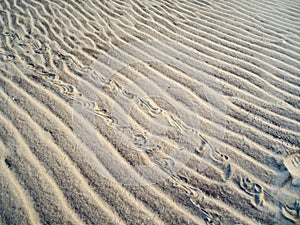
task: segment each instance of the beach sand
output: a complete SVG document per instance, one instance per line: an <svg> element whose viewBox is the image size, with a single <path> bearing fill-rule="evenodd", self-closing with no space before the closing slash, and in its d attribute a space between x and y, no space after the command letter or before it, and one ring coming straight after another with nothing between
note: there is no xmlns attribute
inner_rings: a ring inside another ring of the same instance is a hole
<svg viewBox="0 0 300 225"><path fill-rule="evenodd" d="M165 224L273 224L300 224L300 28L300 2L291 0L274 1L242 0L201 0L197 1L179 0L115 0L21 1L5 0L0 3L0 224Z"/></svg>

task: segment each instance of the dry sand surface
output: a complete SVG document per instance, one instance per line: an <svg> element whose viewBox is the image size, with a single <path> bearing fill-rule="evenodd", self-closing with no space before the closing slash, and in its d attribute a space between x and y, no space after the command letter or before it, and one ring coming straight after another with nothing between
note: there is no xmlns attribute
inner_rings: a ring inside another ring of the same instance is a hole
<svg viewBox="0 0 300 225"><path fill-rule="evenodd" d="M254 0L119 0L0 0L0 225L43 224L211 224L254 224L300 224L300 2L295 0L258 1Z"/></svg>

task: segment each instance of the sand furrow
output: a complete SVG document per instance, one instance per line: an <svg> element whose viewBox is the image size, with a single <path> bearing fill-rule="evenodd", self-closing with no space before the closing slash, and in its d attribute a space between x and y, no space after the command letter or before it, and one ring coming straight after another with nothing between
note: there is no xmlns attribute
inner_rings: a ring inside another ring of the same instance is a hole
<svg viewBox="0 0 300 225"><path fill-rule="evenodd" d="M152 217L154 216L150 216L145 218L146 220L153 219ZM125 213L121 211L123 210L122 209L118 209L118 207L115 207L119 210L121 210L120 213L121 214ZM130 219L131 216L129 215L127 215L126 219ZM154 222L157 223L158 219L155 219ZM111 168L107 163L106 166L108 168L110 167ZM100 191L99 189L99 193L102 193L103 191L104 190ZM56 140L56 142L61 142L57 140ZM181 216L178 215L180 219ZM149 221L146 223L150 223ZM107 191L108 190L104 191L107 192ZM47 118L46 120L48 120ZM106 158L105 156L104 158ZM95 182L94 180L93 182ZM97 182L99 182L98 180ZM172 210L174 210L173 208Z"/></svg>
<svg viewBox="0 0 300 225"><path fill-rule="evenodd" d="M245 101L246 100L239 99L235 99L235 101L233 101L233 105L234 104L249 112L256 116L258 116L264 120L266 120L270 123L282 128L297 132L299 131L299 126L300 124L287 118L266 110L263 108Z"/></svg>
<svg viewBox="0 0 300 225"><path fill-rule="evenodd" d="M226 71L230 72L239 76L242 76L245 80L245 77L248 77L251 73L256 74L258 73L261 78L264 74L255 69L251 68L250 70L250 74L244 70L240 71L241 72L236 72L237 68L235 66L235 70L232 70L230 64L226 67L220 67ZM282 95L281 89L274 87L274 91L272 90L273 88L268 88L268 91L274 95L275 95L276 97L277 93L281 92L280 94ZM219 58L220 53L211 53L209 55L215 58ZM241 63L237 60L234 61L237 61L236 65L238 65L243 69L245 68L249 69L247 65L242 67L241 67ZM209 49L199 50L201 49L197 48L196 49L201 51L202 52L206 52L207 55L209 51ZM233 61L228 61L229 59L225 61L229 63L235 62ZM298 96L299 89L295 93L296 96ZM170 33L171 29L167 29L167 33ZM222 57L222 59L220 58L221 60L225 60L226 57ZM158 20L158 22L160 22L161 23L163 21ZM296 104L294 107L298 107ZM203 41L204 40L200 41L203 42ZM225 63L221 64L224 65L224 64ZM272 81L274 80L272 79L271 79ZM261 85L260 88L262 87ZM147 30L146 28L145 30ZM211 45L210 47L212 47ZM218 65L220 65L219 63ZM264 84L266 84L265 82ZM268 87L267 85L266 87ZM216 67L216 64L215 65ZM273 84L274 86L274 83Z"/></svg>
<svg viewBox="0 0 300 225"><path fill-rule="evenodd" d="M254 133L253 138L257 139L256 135ZM264 141L263 138L260 143L261 144L265 142ZM152 49L154 50L150 53L152 54L157 50ZM270 146L267 147L270 149ZM191 75L193 74L188 74ZM185 64L184 66L186 66ZM295 113L295 115L296 115L296 114ZM251 135L250 136L251 138ZM265 144L263 144L263 145L264 145Z"/></svg>
<svg viewBox="0 0 300 225"><path fill-rule="evenodd" d="M140 67L139 70L142 74L153 74L153 69L152 71L147 69L146 70L142 70L144 69ZM169 71L165 70L163 70L163 74L166 75L168 75ZM204 110L203 105L202 107L199 101L199 108L200 106L199 110ZM167 79L165 82L160 82L156 81L156 83L160 84L161 83L161 84L167 82ZM158 70L158 73L156 73L156 77L158 75L160 74ZM226 126L226 124L224 123L220 123L224 126ZM244 129L246 128L241 127L240 130ZM207 99L205 99L205 96L203 96L205 101L206 100L207 102ZM199 93L203 95L203 93L201 93L201 90ZM216 111L214 111L215 116L216 115ZM203 124L205 124L204 120L202 123ZM148 79L152 79L150 75L150 78ZM207 119L210 119L208 116ZM163 90L163 86L161 86L162 88ZM152 75L154 78L155 76ZM174 71L171 72L174 73ZM206 132L204 131L203 131L204 133ZM169 80L168 83L170 82ZM193 89L192 87L191 90ZM183 81L182 83L184 83ZM204 112L203 114L205 114ZM238 124L237 122L236 124ZM160 68L161 70L161 67ZM224 115L223 116L224 118Z"/></svg>
<svg viewBox="0 0 300 225"><path fill-rule="evenodd" d="M244 9L249 11L250 16L254 6L255 8L255 15L258 20L261 21L265 22L265 24L269 24L273 27L276 23L276 27L277 29L281 28L283 30L288 30L288 31L292 32L291 29L292 28L296 30L292 31L298 34L297 30L297 26L299 22L299 18L294 18L294 20L290 21L285 21L286 19L286 15L284 12L283 14L277 11L277 6L270 6L271 8L270 7L271 12L267 11L265 6L261 7L259 3L254 5L247 5L245 1L241 1L237 2L235 2L231 3L233 4L239 9ZM264 17L261 19L259 19L259 15L260 16ZM290 27L287 29L287 25Z"/></svg>
<svg viewBox="0 0 300 225"><path fill-rule="evenodd" d="M208 21L211 25L216 24L222 24L222 30L227 30L227 32L234 34L234 33L243 40L254 45L247 45L252 48L256 45L266 48L271 49L275 49L279 52L290 55L290 54L295 55L297 54L291 52L287 49L281 47L285 46L291 48L293 51L293 45L285 45L281 46L280 40L284 39L288 39L281 35L276 35L276 36L268 34L268 32L261 32L262 27L255 23L254 27L250 22L256 22L252 20L246 21L248 20L241 20L239 17L234 20L231 19L232 15L230 14L222 13L214 14L208 11L202 11L198 16ZM270 43L276 44L278 45L270 45ZM195 4L193 7L197 7Z"/></svg>
<svg viewBox="0 0 300 225"><path fill-rule="evenodd" d="M109 191L110 188L111 189L115 189L115 187L110 186L111 184L103 182L105 181L94 180L96 175L92 176L90 175L94 173L87 172L89 168L84 168L84 167L80 169L83 169L88 175L88 179L92 181L97 187L98 194L99 193L104 193L108 192L110 194L107 196L102 196L106 198L108 202L115 201L115 200L109 198L113 197L113 192ZM71 154L70 157L72 157L75 162L81 166L82 162L81 163L82 160L79 155L77 156L69 150L67 149L70 148L70 147L62 142L63 140L53 132L51 131L51 135L55 135L53 137L62 149ZM62 112L60 110L58 115L55 108L50 109L51 111L63 120L66 121L68 127L72 125L70 124L72 115L71 113L67 113L65 114ZM74 141L76 146L76 139L70 131L64 131L69 135L66 135L66 140L68 140L70 146L74 145ZM135 216L137 219L137 215L126 215L122 208L115 207L117 211L118 210L120 214L125 214L127 218L125 219L134 219L130 216ZM35 97L38 97L42 102L44 98L48 97L42 93L38 93L34 92ZM28 89L24 85L25 90L29 90L34 88L29 86L28 85ZM127 208L129 207L128 203L123 202L125 203L120 205L122 206L121 207L125 204ZM138 206L140 210L141 208L146 211L141 205L136 205ZM125 191L121 190L115 190L118 192L122 191L123 192ZM53 127L51 127L50 131L51 130L56 129ZM52 99L48 99L49 102L53 101ZM118 201L123 201L122 199L118 199ZM55 106L56 105L52 104L51 107ZM114 204L118 204L117 200ZM134 211L138 211L137 207ZM149 215L149 219L153 216ZM156 222L159 220L155 219L154 221ZM50 118L45 120L50 121ZM105 189L104 187L109 188L109 189ZM60 138L59 140L56 138ZM85 152L89 154L91 153ZM83 148L85 147L80 146ZM112 179L113 181L113 178L109 178ZM124 198L124 196L121 197ZM64 130L66 129L61 129Z"/></svg>
<svg viewBox="0 0 300 225"><path fill-rule="evenodd" d="M203 122L202 121L203 127L202 128L206 126L208 125L203 125L207 123ZM157 80L157 83L166 83L164 82L158 82ZM202 135L204 133L203 129L202 131L201 129ZM147 74L151 74L152 73L146 72ZM166 71L164 71L164 74L166 74ZM257 165L255 162L253 165ZM255 157L258 158L262 158L260 157ZM141 69L138 70L143 71ZM170 86L170 82L166 82L169 83ZM260 171L259 173L261 173ZM138 118L138 117L137 116L137 118ZM196 129L196 128L195 127L195 129ZM239 146L239 145L238 144L238 146ZM257 175L258 175L258 174L257 173Z"/></svg>
<svg viewBox="0 0 300 225"><path fill-rule="evenodd" d="M125 157L125 156L124 155L124 157Z"/></svg>
<svg viewBox="0 0 300 225"><path fill-rule="evenodd" d="M28 197L28 195L14 175L9 169L13 165L11 160L10 152L4 145L1 141L0 145L1 153L1 158L0 167L3 172L0 176L1 184L1 192L2 196L0 205L4 208L0 210L4 213L0 217L3 222L7 224L40 224L40 220L38 216L36 211L35 211L32 203ZM17 215L22 215L22 221L17 221L21 218ZM5 210L9 209L4 207L10 205L9 210L7 211ZM12 199L11 199L7 196L12 196ZM16 214L16 216L11 216Z"/></svg>
<svg viewBox="0 0 300 225"><path fill-rule="evenodd" d="M1 114L1 120L3 125L1 126L2 132L8 133L11 129L14 135L9 136L5 140L1 138L4 145L8 146L15 146L15 149L10 147L10 152L11 158L6 161L14 172L24 188L29 191L35 209L38 213L42 223L48 223L48 222L56 224L63 223L80 224L82 223L78 217L70 208L66 202L60 190L55 183L49 176L48 173L31 152L27 145L11 122ZM3 101L3 95L1 92L1 98ZM38 175L33 178L33 174ZM44 192L44 195L39 194ZM53 215L57 215L54 218Z"/></svg>
<svg viewBox="0 0 300 225"><path fill-rule="evenodd" d="M40 14L40 10L39 12L34 6L36 5L31 1L26 3L29 11L32 17L37 19L38 20L34 22L37 23L38 27L37 33L41 34L41 31L43 31L42 33L46 40L46 41L51 42L56 41L56 43L60 45L63 49L69 52L72 52L75 58L79 58L83 60L87 60L85 56L79 51L75 49L72 49L72 44L70 47L68 40L67 40L62 36L64 35L57 35L57 30L59 30L58 26L56 26L52 27L54 23L49 23L47 22L49 17L44 15L45 14ZM67 37L67 32L66 35Z"/></svg>
<svg viewBox="0 0 300 225"><path fill-rule="evenodd" d="M59 165L64 165L73 164L72 162L68 162L68 157L66 156L61 156L61 160L62 162L59 162L60 160L56 159L55 161L58 161L57 163L61 164ZM78 181L76 182L81 182L81 184L76 184L77 187L80 187L79 186L84 190L86 191L89 189L88 187L83 185L82 182L83 177L82 179L78 174L76 180ZM103 203L99 203L101 202L97 199L100 197L96 197L96 194L92 193L91 193L92 199L93 197L96 201L98 206L106 205ZM76 190L76 192L72 191L74 193L78 193L79 196L72 196L72 198L80 198L85 195L87 195L87 193L85 194L80 194L81 191L80 190ZM63 191L67 191L70 187L71 188L69 183L69 187L65 186L64 183L64 182L68 182L68 180L64 181L60 181L61 184L63 189L68 189ZM37 118L35 118L39 115L33 115L31 111L30 115L37 120ZM71 169L65 168L60 168L65 171L69 171ZM90 207L94 207L92 203L89 203ZM51 130L47 132L53 132L55 131ZM52 121L48 119L46 119L44 120L50 121ZM67 177L67 173L65 176L65 180ZM18 99L24 103L21 99ZM60 173L58 172L52 172L55 173ZM71 196L67 196L70 198L71 198ZM70 175L68 174L68 176L72 176ZM83 199L80 201L84 201ZM71 179L72 177L68 178ZM45 125L46 124L42 125L45 126ZM42 148L45 149L45 147ZM75 188L75 187L76 186L72 187ZM90 191L89 191L87 192L92 192ZM50 128L49 125L48 127ZM40 111L39 109L38 111ZM74 177L73 179L75 179ZM90 208L89 210L91 210ZM82 213L84 213L83 211Z"/></svg>
<svg viewBox="0 0 300 225"><path fill-rule="evenodd" d="M205 31L205 32L218 37L224 40L230 41L235 43L236 45L246 47L251 53L251 49L256 55L260 55L260 58L268 56L273 59L277 59L282 62L288 65L292 65L297 68L299 66L294 58L286 57L286 54L282 57L280 57L280 51L272 46L272 48L264 45L260 45L259 48L255 47L257 41L260 36L251 39L251 33L247 33L247 31L244 31L237 26L236 28L232 27L232 24L227 24L219 20L214 20L210 17L204 15L206 14L201 14L201 18L195 19L194 17L186 16L186 19L180 18L177 17L175 21L176 25L181 26L185 25L189 27L196 28L198 31L201 27L201 31ZM164 7L174 15L177 11L174 10L174 6L168 4L168 7ZM284 49L284 53L288 52L287 49ZM276 43L275 39L273 43ZM251 44L253 45L249 45L249 41ZM263 54L261 54L264 48Z"/></svg>
<svg viewBox="0 0 300 225"><path fill-rule="evenodd" d="M176 76L175 73L177 73L173 70L167 69L162 69L163 67L153 64L152 63L151 68L155 68L158 73L157 74L161 73L168 77L173 78L181 77L181 79L177 79L176 81L182 85L186 86L186 84L189 84L188 87L190 90L194 90L197 85L197 83L196 81L189 78L184 79L184 77L183 75L179 76ZM226 111L222 113L225 113L230 115L233 117L235 117L239 115L240 114L239 110L236 109L232 106L227 105ZM283 132L279 130L278 129L283 129L279 126L277 126L275 127L274 127L274 132L276 132ZM289 132L287 135L294 133L293 135L297 135L299 134L295 133L291 130L292 131L284 131L284 133ZM257 126L255 122L249 123L249 122L247 123L251 126L257 127ZM243 116L243 118L241 118L241 121L248 119L247 117ZM294 131L298 132L297 126L299 126L295 124L295 128ZM200 92L199 91L200 94L199 95L197 91L195 91L198 96L200 96L204 94ZM149 70L145 70L144 74L150 73ZM272 123L271 123L266 123L270 126L275 126ZM290 120L290 122L285 126L289 126L292 125ZM204 97L201 98L203 98L203 100L207 100L204 95ZM233 112L231 110L232 110L236 113L231 113ZM275 129L276 127L277 131L275 131ZM285 137L288 138L289 138L289 136ZM189 82L186 81L190 80L189 81Z"/></svg>
<svg viewBox="0 0 300 225"><path fill-rule="evenodd" d="M52 171L52 174L57 183L60 184L61 192L70 194L65 197L68 199L77 199L83 202L87 205L90 205L87 209L74 205L71 206L82 216L80 217L85 217L86 222L91 219L90 214L91 212L91 208L96 209L101 212L102 211L101 215L98 216L94 215L93 222L95 223L100 220L109 223L120 223L116 217L116 216L105 207L106 204L99 199L96 194L91 191L87 191L87 185L83 183L83 178L78 175L76 177L72 177L71 173L74 173L74 168L72 168L72 164L67 160L66 156L57 155L58 153L54 154L50 152L56 147L42 139L49 136L44 133L43 137L40 136L41 140L33 140L40 142L38 148L48 152L49 155L44 155L36 149L32 149L36 155L40 157L43 162L49 164L45 167L48 169L54 168L54 171ZM32 140L28 140L28 135L33 132L32 128L28 127L26 135L24 136L31 147L33 145ZM70 185L70 180L78 180L74 185ZM66 166L57 168L54 167L54 165L62 165ZM58 156L52 160L51 154ZM51 166L49 163L51 159L54 164ZM18 119L14 117L13 121L18 121ZM7 103L7 110L10 110ZM34 137L38 138L37 133ZM40 129L39 133L43 133ZM61 177L65 178L61 181ZM91 202L93 198L95 202ZM36 131L39 128L35 127ZM49 146L46 147L46 142ZM65 173L68 175L63 175ZM90 196L86 196L89 194ZM106 215L105 217L102 215ZM68 173L65 172L68 171Z"/></svg>
<svg viewBox="0 0 300 225"><path fill-rule="evenodd" d="M204 124L207 122L204 121L200 123ZM164 70L164 74L167 74L166 70L165 72ZM206 126L205 124L204 128ZM150 72L145 72L148 73ZM203 110L202 108L201 110ZM195 129L197 129L196 127ZM159 82L158 81L158 83L159 83ZM203 132L204 132L204 131L203 130ZM229 138L229 140L230 140L230 139ZM260 158L260 157L259 156L259 158Z"/></svg>
<svg viewBox="0 0 300 225"><path fill-rule="evenodd" d="M207 26L202 26L200 27L198 23L187 21L178 21L175 25L183 29L188 30L196 35L199 35L199 27L203 33L201 36L206 38L207 37L214 35L214 37L210 38L216 40L216 42L220 42L239 53L244 53L242 59L246 57L252 64L257 66L266 65L267 68L265 68L268 72L271 69L267 69L276 67L280 70L287 71L284 74L284 76L278 73L275 74L276 76L288 81L289 82L296 85L300 83L296 76L291 76L290 73L292 74L295 73L294 69L297 64L295 59L292 59L294 66L280 60L274 59L272 56L278 52L270 52L269 57L264 54L260 54L256 49L252 50L248 45L247 49L244 44L240 42L240 38L230 38L230 36L223 36L224 30L221 31L210 28L207 28Z"/></svg>
<svg viewBox="0 0 300 225"><path fill-rule="evenodd" d="M288 34L297 34L297 30L293 30L289 31L275 27L268 26L262 21L256 20L258 19L253 18L253 16L249 15L247 10L242 8L243 7L237 7L237 9L233 9L229 6L227 10L222 10L224 9L222 3L219 7L215 7L221 11L225 11L224 14L228 16L230 18L235 18L239 21L244 21L242 22L249 25L249 21L252 22L256 21L255 22L259 24L258 30L260 30L267 34L271 34L274 37L280 37L281 33ZM299 53L299 49L296 47L298 43L294 43L290 40L287 42L292 42L289 47L294 51Z"/></svg>
<svg viewBox="0 0 300 225"><path fill-rule="evenodd" d="M162 8L158 8L158 9L153 10L154 13L166 18L168 18L170 22L170 24L172 23L178 27L178 25L183 24L193 24L194 27L199 28L197 29L192 30L195 34L199 36L200 35L205 37L206 39L211 40L219 40L214 42L219 43L227 43L222 40L230 38L227 36L221 35L224 31L226 31L227 26L220 27L219 31L215 29L210 29L209 32L203 33L206 35L201 35L202 31L207 28L211 24L207 21L200 23L193 18L189 18L189 20L185 19L185 20L181 19L181 20L173 16L174 17L169 17L167 13L162 13ZM264 55L258 53L262 50L255 52L249 50L253 47L248 45L247 44L246 48L237 48L236 44L241 43L240 45L243 44L240 40L241 39L241 35L240 32L238 38L234 39L233 45L232 46L234 47L230 47L234 50L239 50L238 53L241 52L249 53L246 55L253 55L253 53L255 53L261 56L262 57L264 57ZM216 33L220 35L222 39L213 39L211 34L216 34ZM273 55L279 54L273 50L270 56L271 58L275 57ZM189 32L191 32L191 29L183 29ZM295 66L299 66L296 63ZM206 26L203 25L204 22Z"/></svg>

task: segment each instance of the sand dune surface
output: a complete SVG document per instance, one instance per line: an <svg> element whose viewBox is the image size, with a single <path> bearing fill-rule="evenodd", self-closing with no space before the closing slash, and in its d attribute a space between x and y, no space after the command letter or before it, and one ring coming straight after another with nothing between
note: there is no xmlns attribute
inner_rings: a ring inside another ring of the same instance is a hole
<svg viewBox="0 0 300 225"><path fill-rule="evenodd" d="M227 224L300 224L300 2L291 0L260 1L182 0L106 0L102 1L90 0L47 1L27 0L18 1L2 0L0 7L0 224L208 224L212 225Z"/></svg>

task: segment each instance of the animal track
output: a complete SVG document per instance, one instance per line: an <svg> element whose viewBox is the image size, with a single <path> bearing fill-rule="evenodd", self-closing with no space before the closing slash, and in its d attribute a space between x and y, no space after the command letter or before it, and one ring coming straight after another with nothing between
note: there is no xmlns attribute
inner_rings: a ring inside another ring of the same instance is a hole
<svg viewBox="0 0 300 225"><path fill-rule="evenodd" d="M253 196L253 204L257 206L263 206L264 198L264 191L262 186L258 184L253 182L248 178L242 178L240 175L239 177L239 184L242 190L246 192L248 194L252 196Z"/></svg>
<svg viewBox="0 0 300 225"><path fill-rule="evenodd" d="M123 89L121 85L117 82L111 79L108 79L104 81L104 87L109 89L111 92L115 92L120 94L124 96L129 99L133 99L137 97L136 95L129 92Z"/></svg>
<svg viewBox="0 0 300 225"><path fill-rule="evenodd" d="M196 199L192 199L190 200L193 205L199 210L202 217L206 223L208 225L221 225L222 218L219 214L210 212L210 211L205 208L203 204L204 202L204 198L200 199L202 200Z"/></svg>
<svg viewBox="0 0 300 225"><path fill-rule="evenodd" d="M185 193L185 194L188 198L190 202L194 207L198 209L201 216L207 224L212 225L210 224L216 225L220 225L222 220L222 218L219 214L211 212L205 207L205 200L204 196L200 191L199 189L189 184L189 180L185 175L177 174L176 175L172 175L171 179L172 187L179 189Z"/></svg>
<svg viewBox="0 0 300 225"><path fill-rule="evenodd" d="M281 211L284 217L296 223L296 224L300 224L300 201L295 201L294 206L292 207L290 207L286 205L282 206L282 207Z"/></svg>
<svg viewBox="0 0 300 225"><path fill-rule="evenodd" d="M141 98L139 99L140 101L140 105L146 110L147 114L148 114L152 117L156 117L162 114L163 112L163 110L156 106L154 106L154 104L149 101L151 100L147 100L145 99Z"/></svg>
<svg viewBox="0 0 300 225"><path fill-rule="evenodd" d="M231 164L228 164L225 169L225 179L228 180L231 178L232 174L233 170L232 172L232 168Z"/></svg>

